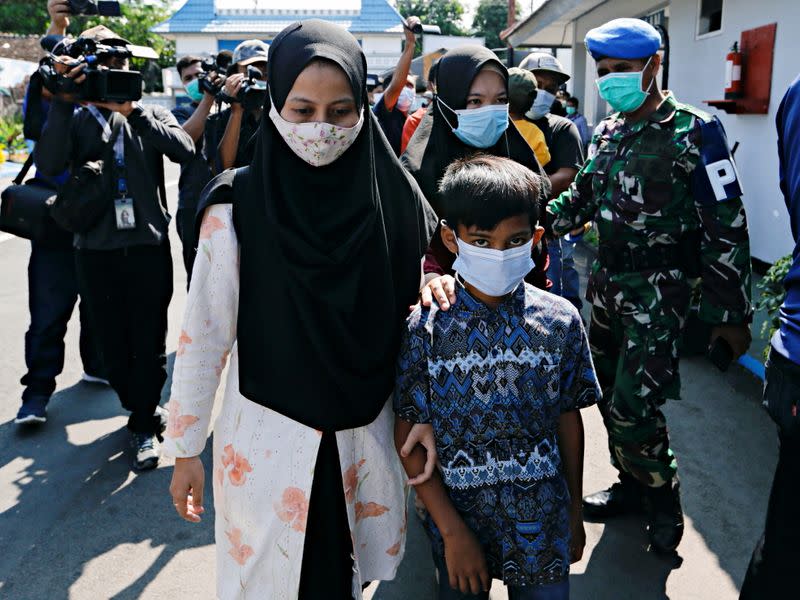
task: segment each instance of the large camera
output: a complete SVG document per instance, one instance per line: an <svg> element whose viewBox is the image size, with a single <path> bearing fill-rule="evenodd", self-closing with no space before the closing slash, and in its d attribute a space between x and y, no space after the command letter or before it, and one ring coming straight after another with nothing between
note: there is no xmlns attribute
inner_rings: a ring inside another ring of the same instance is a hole
<svg viewBox="0 0 800 600"><path fill-rule="evenodd" d="M251 65L247 67L246 75L237 96L234 99L223 92L220 93L221 100L230 103L241 103L244 110L249 111L263 106L267 93L267 85L261 70Z"/></svg>
<svg viewBox="0 0 800 600"><path fill-rule="evenodd" d="M232 53L229 51L223 51L218 54L210 57L201 62L201 67L203 71L198 77L201 91L208 93L215 96L220 93L225 82L225 76L232 62ZM218 74L222 76L216 80L216 85L212 83L208 76L212 74Z"/></svg>
<svg viewBox="0 0 800 600"><path fill-rule="evenodd" d="M74 94L80 101L99 102L123 102L139 100L142 96L143 80L140 72L108 68L101 65L104 60L115 57L125 59L133 57L152 59L158 58L158 54L150 48L131 45L107 45L88 38L79 38L75 40L67 39L62 41L53 49L53 53L41 61L38 71L42 78L44 87L54 94ZM64 74L57 73L56 65L60 60L59 56L68 56L77 60L77 64L86 64L84 71L86 79L79 84Z"/></svg>
<svg viewBox="0 0 800 600"><path fill-rule="evenodd" d="M67 0L70 12L74 15L97 15L102 16L117 17L121 16L121 8L119 2L114 0L99 0L95 1L89 0Z"/></svg>

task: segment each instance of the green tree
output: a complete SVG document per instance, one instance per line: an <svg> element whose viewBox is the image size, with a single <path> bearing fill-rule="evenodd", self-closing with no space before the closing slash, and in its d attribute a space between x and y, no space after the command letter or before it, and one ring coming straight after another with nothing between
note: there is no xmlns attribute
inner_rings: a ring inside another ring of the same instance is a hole
<svg viewBox="0 0 800 600"><path fill-rule="evenodd" d="M150 32L150 28L167 19L172 13L170 0L122 0L121 5L123 18L88 17L84 16L72 17L69 30L71 35L76 36L85 29L98 24L104 24L122 37L137 45L148 46L156 50L161 55L156 64L161 68L167 68L175 63L174 43ZM11 32L19 34L42 35L46 32L49 22L46 0L0 0L0 31ZM133 66L144 73L147 91L155 91L161 89L160 71L147 61L134 59Z"/></svg>
<svg viewBox="0 0 800 600"><path fill-rule="evenodd" d="M465 35L464 31L459 27L459 22L465 11L464 7L459 0L398 0L398 10L404 17L417 16L426 24L439 26L443 35Z"/></svg>
<svg viewBox="0 0 800 600"><path fill-rule="evenodd" d="M480 0L474 17L472 29L475 35L485 37L485 45L490 48L500 48L505 47L505 43L500 39L499 34L508 27L508 4L507 0ZM520 10L519 2L515 2L515 18L519 18Z"/></svg>
<svg viewBox="0 0 800 600"><path fill-rule="evenodd" d="M46 0L40 0L36 2L29 0L0 0L0 31L19 34L36 34L43 35L47 28L49 20Z"/></svg>

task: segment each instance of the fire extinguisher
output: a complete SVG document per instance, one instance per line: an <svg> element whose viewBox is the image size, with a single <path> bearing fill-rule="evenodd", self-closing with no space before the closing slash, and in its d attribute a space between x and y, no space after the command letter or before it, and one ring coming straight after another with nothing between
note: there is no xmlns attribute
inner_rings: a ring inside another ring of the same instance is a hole
<svg viewBox="0 0 800 600"><path fill-rule="evenodd" d="M738 99L743 97L742 62L742 53L739 51L738 42L734 42L730 52L726 56L725 98L726 99Z"/></svg>

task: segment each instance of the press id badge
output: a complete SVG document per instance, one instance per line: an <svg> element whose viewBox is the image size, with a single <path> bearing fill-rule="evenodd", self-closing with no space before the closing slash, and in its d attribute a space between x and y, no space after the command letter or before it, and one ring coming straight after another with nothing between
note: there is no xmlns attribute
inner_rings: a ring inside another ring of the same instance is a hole
<svg viewBox="0 0 800 600"><path fill-rule="evenodd" d="M118 230L128 230L135 229L136 225L132 198L122 197L124 198L116 198L115 203L116 225Z"/></svg>

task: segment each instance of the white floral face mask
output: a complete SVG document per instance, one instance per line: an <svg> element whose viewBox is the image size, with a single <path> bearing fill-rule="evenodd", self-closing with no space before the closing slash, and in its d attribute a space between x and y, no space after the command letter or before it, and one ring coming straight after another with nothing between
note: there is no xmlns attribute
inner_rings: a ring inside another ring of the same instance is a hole
<svg viewBox="0 0 800 600"><path fill-rule="evenodd" d="M364 123L364 112L362 108L359 120L353 127L347 128L323 122L293 123L286 120L276 110L274 102L271 102L269 116L281 136L294 153L300 158L314 167L329 165L339 158L354 142L358 136Z"/></svg>

